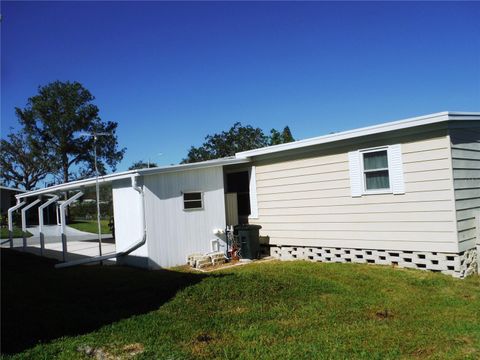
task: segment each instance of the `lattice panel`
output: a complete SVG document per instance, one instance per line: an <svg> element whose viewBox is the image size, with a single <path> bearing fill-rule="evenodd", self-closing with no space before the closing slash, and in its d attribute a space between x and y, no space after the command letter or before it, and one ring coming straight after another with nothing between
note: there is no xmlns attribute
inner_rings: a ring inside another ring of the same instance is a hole
<svg viewBox="0 0 480 360"><path fill-rule="evenodd" d="M476 249L474 248L461 253L450 253L386 250L358 249L323 247L274 246L270 248L270 255L281 260L306 260L324 262L351 263L368 263L384 265L392 265L407 268L419 269L437 271L453 276L462 278L475 272L477 268L477 256Z"/></svg>

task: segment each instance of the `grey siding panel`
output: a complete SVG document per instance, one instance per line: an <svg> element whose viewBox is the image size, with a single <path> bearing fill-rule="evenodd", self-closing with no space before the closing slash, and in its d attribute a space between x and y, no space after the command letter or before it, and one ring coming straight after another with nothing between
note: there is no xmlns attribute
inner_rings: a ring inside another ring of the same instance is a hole
<svg viewBox="0 0 480 360"><path fill-rule="evenodd" d="M360 144L354 144L325 151L318 150L309 156L294 156L281 159L256 161L257 177L257 192L259 216L254 222L262 225L261 235L269 236L271 245L322 246L422 251L458 251L458 243L453 190L450 145L446 130L428 134L389 137ZM352 198L350 190L348 151L391 144L402 144L402 154L406 191L405 195L381 194Z"/></svg>
<svg viewBox="0 0 480 360"><path fill-rule="evenodd" d="M452 166L454 179L455 199L456 214L457 218L458 238L460 251L466 250L474 247L477 231L475 217L480 214L480 123L474 123L469 129L461 128L451 128L449 132L450 134L452 158Z"/></svg>

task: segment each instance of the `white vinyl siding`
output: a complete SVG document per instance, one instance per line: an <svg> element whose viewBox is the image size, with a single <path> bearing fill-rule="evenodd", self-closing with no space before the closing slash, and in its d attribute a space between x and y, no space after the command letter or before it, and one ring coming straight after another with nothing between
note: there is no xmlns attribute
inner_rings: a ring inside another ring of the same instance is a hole
<svg viewBox="0 0 480 360"><path fill-rule="evenodd" d="M151 268L175 266L185 264L187 255L194 253L205 253L211 251L211 241L219 239L214 233L216 229L224 229L226 225L223 179L223 171L222 166L144 176L145 190L145 207L147 226L147 236L148 252ZM184 211L184 194L193 191L202 193L203 211Z"/></svg>
<svg viewBox="0 0 480 360"><path fill-rule="evenodd" d="M257 191L259 218L254 222L262 226L261 235L270 236L270 245L322 246L427 251L458 251L450 165L450 148L446 131L440 130L428 135L414 135L392 138L390 146L401 144L397 149L401 149L402 197L389 193L366 196L352 197L351 168L351 152L381 145L378 141L351 146L323 152L318 150L313 154L268 161L256 162Z"/></svg>
<svg viewBox="0 0 480 360"><path fill-rule="evenodd" d="M458 128L450 129L450 133L452 157L452 166L454 182L455 200L458 233L459 249L463 251L474 247L478 229L478 218L480 215L480 125L478 122L476 126L472 126L467 129Z"/></svg>
<svg viewBox="0 0 480 360"><path fill-rule="evenodd" d="M132 188L131 179L125 179L112 182L113 211L114 215L115 239L116 251L122 251L128 248L140 239L143 233L141 218L141 210L138 192ZM148 266L148 252L147 245L143 245L128 256L121 259L123 264L146 267Z"/></svg>

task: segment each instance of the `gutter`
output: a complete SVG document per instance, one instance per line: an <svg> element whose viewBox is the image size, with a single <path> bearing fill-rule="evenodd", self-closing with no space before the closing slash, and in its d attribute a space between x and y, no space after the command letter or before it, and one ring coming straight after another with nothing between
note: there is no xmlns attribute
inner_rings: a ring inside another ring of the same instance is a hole
<svg viewBox="0 0 480 360"><path fill-rule="evenodd" d="M56 185L48 187L42 189L34 190L15 195L17 199L21 199L33 196L48 195L66 191L71 190L75 190L80 189L83 187L94 186L96 183L96 178L89 178ZM133 175L138 175L137 170L126 171L128 172L119 173L115 173L98 177L98 182L102 183L129 178Z"/></svg>
<svg viewBox="0 0 480 360"><path fill-rule="evenodd" d="M136 250L145 244L147 235L146 229L145 212L144 196L144 192L142 187L138 186L137 180L140 175L131 175L132 188L139 193L140 208L141 214L142 234L139 239L139 240L124 250L113 253L86 259L81 259L63 263L56 264L54 268L62 268L69 267L91 263L99 262L105 260L113 258L122 257L127 255Z"/></svg>

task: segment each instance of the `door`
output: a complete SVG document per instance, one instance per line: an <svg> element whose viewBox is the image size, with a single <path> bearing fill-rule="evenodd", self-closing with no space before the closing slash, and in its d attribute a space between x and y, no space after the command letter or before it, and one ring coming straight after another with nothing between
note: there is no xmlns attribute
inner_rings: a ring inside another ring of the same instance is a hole
<svg viewBox="0 0 480 360"><path fill-rule="evenodd" d="M238 225L238 206L237 193L226 193L225 196L226 221L227 226L233 225L232 226Z"/></svg>

